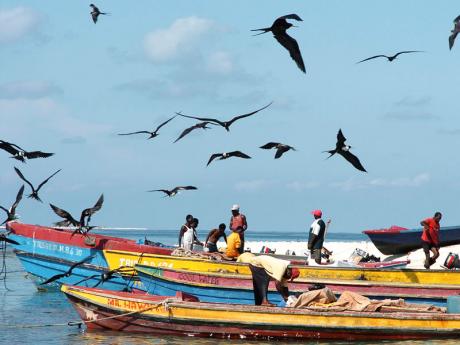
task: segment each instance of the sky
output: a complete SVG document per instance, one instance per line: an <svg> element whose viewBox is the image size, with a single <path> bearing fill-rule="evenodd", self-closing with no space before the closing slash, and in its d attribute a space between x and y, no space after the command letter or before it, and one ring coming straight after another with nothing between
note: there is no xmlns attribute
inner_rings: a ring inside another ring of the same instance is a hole
<svg viewBox="0 0 460 345"><path fill-rule="evenodd" d="M77 216L81 210L94 204L102 192L106 198L103 208L92 220L93 225L158 229L179 228L188 212L199 218L202 231L229 221L231 204L239 204L248 221L248 230L307 231L312 220L311 209L322 209L325 218L332 218L331 232L354 232L397 225L411 228L436 211L444 212L443 225L459 225L458 198L460 191L458 152L460 121L457 110L460 57L460 42L449 51L447 40L460 7L456 1L269 1L178 1L100 1L94 4L111 15L101 16L96 25L91 21L89 3L78 1L1 1L0 13L0 139L15 143L26 149L56 153L52 158L30 160L25 164L11 159L6 151L0 151L0 204L10 207L21 184L12 167L17 166L36 185L58 169L63 169L39 191L44 203L25 198L17 210L22 222L46 225L58 220L47 203L53 203ZM252 117L234 123L229 133L219 126L207 131L198 130L173 145L181 131L197 122L179 116L162 128L158 137L148 141L144 135L118 137L117 133L150 130L179 111L187 114L225 119L257 109L273 101L273 105ZM288 33L298 41L307 71L304 75L270 33L254 37L251 29L270 26L277 17L295 12L304 20ZM322 151L334 148L339 127L369 173L358 172L340 156L329 158ZM217 161L205 167L211 153L241 150L253 159ZM273 152L258 148L269 141L283 142L297 148L275 161ZM171 199L147 190L194 184L198 191L186 191ZM391 55L402 50L420 50L424 52L403 55L391 63L382 58L356 65L356 61L378 54Z"/></svg>

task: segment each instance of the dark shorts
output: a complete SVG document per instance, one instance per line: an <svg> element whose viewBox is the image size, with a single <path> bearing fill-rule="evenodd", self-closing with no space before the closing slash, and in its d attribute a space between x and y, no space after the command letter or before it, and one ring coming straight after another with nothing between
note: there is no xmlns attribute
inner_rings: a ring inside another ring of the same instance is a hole
<svg viewBox="0 0 460 345"><path fill-rule="evenodd" d="M210 253L214 252L218 252L218 249L216 244L215 243L207 242L207 248L208 248Z"/></svg>
<svg viewBox="0 0 460 345"><path fill-rule="evenodd" d="M432 248L436 248L439 249L439 246L437 246L430 242L422 241L422 247L425 252L427 252L431 250Z"/></svg>
<svg viewBox="0 0 460 345"><path fill-rule="evenodd" d="M264 268L258 267L251 265L249 265L252 275L254 295L255 305L261 305L264 299L268 299L267 297L269 284L270 280L270 276L266 272Z"/></svg>
<svg viewBox="0 0 460 345"><path fill-rule="evenodd" d="M321 260L321 249L313 249L309 252L311 252L311 258L314 260Z"/></svg>

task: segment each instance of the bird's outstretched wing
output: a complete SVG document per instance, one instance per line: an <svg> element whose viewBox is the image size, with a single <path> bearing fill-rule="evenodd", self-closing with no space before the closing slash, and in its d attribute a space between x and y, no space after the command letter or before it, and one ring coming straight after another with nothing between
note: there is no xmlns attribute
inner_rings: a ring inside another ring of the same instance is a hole
<svg viewBox="0 0 460 345"><path fill-rule="evenodd" d="M389 58L385 55L375 55L377 56L373 56L365 59L358 62L357 63L357 64L360 63L373 59L381 57Z"/></svg>
<svg viewBox="0 0 460 345"><path fill-rule="evenodd" d="M180 135L174 142L174 143L178 141L182 138L187 135L194 130L200 128L206 129L210 127L206 127L206 125L210 122L202 122L195 125L185 129Z"/></svg>
<svg viewBox="0 0 460 345"><path fill-rule="evenodd" d="M400 51L402 52L397 52L399 53L395 54L394 58L395 58L401 54L413 53L424 52L422 51Z"/></svg>
<svg viewBox="0 0 460 345"><path fill-rule="evenodd" d="M364 172L367 172L361 163L357 156L356 156L349 151L339 151L339 155L340 154L350 163L357 169Z"/></svg>
<svg viewBox="0 0 460 345"><path fill-rule="evenodd" d="M296 14L287 14L289 15L282 16L276 19L293 19L299 21L304 21Z"/></svg>
<svg viewBox="0 0 460 345"><path fill-rule="evenodd" d="M146 192L162 192L166 194L168 196L170 196L172 194L171 191L164 189L160 189L156 190L150 190Z"/></svg>
<svg viewBox="0 0 460 345"><path fill-rule="evenodd" d="M47 158L54 155L54 153L48 153L40 151L32 151L30 152L26 152L24 153L25 157L29 159L40 158Z"/></svg>
<svg viewBox="0 0 460 345"><path fill-rule="evenodd" d="M173 191L184 190L197 190L198 188L194 186L178 186L173 189Z"/></svg>
<svg viewBox="0 0 460 345"><path fill-rule="evenodd" d="M233 118L229 121L228 122L228 126L229 126L234 122L238 120L243 118L248 117L257 113L262 110L263 110L271 105L274 102L270 102L270 103L261 108L246 114L240 115L237 116Z"/></svg>
<svg viewBox="0 0 460 345"><path fill-rule="evenodd" d="M271 149L277 146L278 145L280 144L275 142L274 142L270 142L262 146L260 146L260 148L265 149Z"/></svg>
<svg viewBox="0 0 460 345"><path fill-rule="evenodd" d="M151 134L151 132L143 130L144 131L139 131L127 133L120 133L117 135L126 135L141 134Z"/></svg>
<svg viewBox="0 0 460 345"><path fill-rule="evenodd" d="M19 150L14 147L11 143L0 140L0 149L4 150L9 153L13 155L15 155L19 153Z"/></svg>
<svg viewBox="0 0 460 345"><path fill-rule="evenodd" d="M274 158L277 159L281 157L284 153L292 149L292 150L296 151L295 150L293 147L286 145L281 145L277 150Z"/></svg>
<svg viewBox="0 0 460 345"><path fill-rule="evenodd" d="M91 15L92 15L92 19L95 24L97 23L98 15L99 17L99 12L92 12Z"/></svg>
<svg viewBox="0 0 460 345"><path fill-rule="evenodd" d="M61 171L61 169L59 169L38 185L37 189L36 190L37 194L38 192L42 186L48 182L51 178Z"/></svg>
<svg viewBox="0 0 460 345"><path fill-rule="evenodd" d="M456 24L454 28L454 30L452 30L452 34L449 37L449 49L452 49L453 46L456 38L458 34L460 31L460 23L458 22L456 22Z"/></svg>
<svg viewBox="0 0 460 345"><path fill-rule="evenodd" d="M63 218L68 222L74 226L78 226L79 225L78 221L75 220L70 213L50 203L50 206L55 213L57 215L62 218ZM65 223L61 221L59 225L65 225Z"/></svg>
<svg viewBox="0 0 460 345"><path fill-rule="evenodd" d="M345 143L346 139L343 134L340 128L337 134L337 144L339 147L343 147L344 143Z"/></svg>
<svg viewBox="0 0 460 345"><path fill-rule="evenodd" d="M162 123L155 129L154 133L155 133L162 127L175 118L178 115L176 115L174 116Z"/></svg>
<svg viewBox="0 0 460 345"><path fill-rule="evenodd" d="M204 118L187 115L185 115L179 112L176 112L176 114L183 117L190 118L206 122L209 122L217 124L223 126L225 125L224 122L221 121L217 119L211 118Z"/></svg>
<svg viewBox="0 0 460 345"><path fill-rule="evenodd" d="M25 187L26 186L22 185L17 194L16 199L12 206L11 207L11 211L10 211L14 216L17 207L23 196L24 189Z"/></svg>
<svg viewBox="0 0 460 345"><path fill-rule="evenodd" d="M93 207L84 209L81 214L81 220L80 222L83 227L84 223L84 217L88 217L87 221L87 225L91 219L91 216L95 213L101 209L104 201L104 196L102 193L101 195Z"/></svg>
<svg viewBox="0 0 460 345"><path fill-rule="evenodd" d="M24 176L20 170L16 167L14 167L14 169L19 177L31 187L32 191L34 191L35 190L33 186Z"/></svg>
<svg viewBox="0 0 460 345"><path fill-rule="evenodd" d="M231 151L233 152L229 152L228 155L231 156L247 159L248 159L252 158L248 155L240 151Z"/></svg>
<svg viewBox="0 0 460 345"><path fill-rule="evenodd" d="M281 45L289 51L291 57L296 63L299 69L304 73L306 73L306 71L304 63L301 54L299 46L296 40L290 36L285 32L280 33L274 34L274 36Z"/></svg>
<svg viewBox="0 0 460 345"><path fill-rule="evenodd" d="M221 153L214 153L216 154L212 154L209 159L207 163L207 165L208 167L210 163L215 159L219 157L221 157L224 155Z"/></svg>

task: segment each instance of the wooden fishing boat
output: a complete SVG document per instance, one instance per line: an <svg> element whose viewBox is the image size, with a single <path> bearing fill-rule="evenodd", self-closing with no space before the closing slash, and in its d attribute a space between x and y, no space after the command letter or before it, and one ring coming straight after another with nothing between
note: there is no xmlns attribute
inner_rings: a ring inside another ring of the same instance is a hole
<svg viewBox="0 0 460 345"><path fill-rule="evenodd" d="M348 268L324 266L292 265L300 270L300 278L313 279L359 280L371 282L402 283L414 283L426 285L436 285L441 282L447 285L453 285L460 284L460 270L432 269L433 270L402 268L403 269L381 268ZM155 267L159 267L200 272L207 272L214 273L218 272L235 273L245 275L251 274L248 264L225 261L212 261L199 258L181 257L150 254L145 253L141 255L136 255L135 253L119 250L103 250L104 254L110 268L116 268L120 266L132 266L139 264Z"/></svg>
<svg viewBox="0 0 460 345"><path fill-rule="evenodd" d="M448 338L460 337L460 314L448 314L440 312L409 312L403 309L395 308L386 309L385 312L351 312L328 310L316 310L292 308L284 308L200 302L181 293L175 297L169 297L122 292L63 285L62 290L73 305L89 330L104 330L151 333L161 335L175 335L218 338L262 339L369 340Z"/></svg>
<svg viewBox="0 0 460 345"><path fill-rule="evenodd" d="M178 290L198 297L201 301L208 302L237 303L254 305L253 283L251 276L238 274L193 272L186 270L180 270L154 267L142 265L136 265L135 267L144 289L151 294L166 296L174 295ZM460 286L444 285L439 284L430 286L424 286L420 284L377 283L358 280L307 279L302 277L289 284L289 290L291 294L303 293L314 284L324 284L336 294L338 295L346 291L351 291L373 299L402 298L411 303L427 303L443 307L447 307L447 296L460 294ZM272 280L269 287L268 299L272 303L278 304L282 300Z"/></svg>
<svg viewBox="0 0 460 345"><path fill-rule="evenodd" d="M373 230L366 230L362 232L367 235L380 252L386 255L408 254L407 253L421 248L422 243L421 242L422 228L410 229L397 226L392 226L388 228ZM441 227L439 235L441 247L460 244L460 226L454 226L450 227Z"/></svg>
<svg viewBox="0 0 460 345"><path fill-rule="evenodd" d="M107 262L103 253L103 249L122 249L138 255L145 253L169 255L173 249L139 244L132 240L96 234L83 235L78 233L73 235L73 231L14 222L9 222L6 226L9 232L8 237L20 244L12 245L25 270L32 276L34 282L38 285L56 274L62 274L68 271L73 264L84 260L83 264L73 271L73 275L60 277L51 287L64 283L75 284L86 277L102 274L110 270ZM127 283L120 278L104 284L105 287L116 288ZM94 279L90 280L83 284L91 284Z"/></svg>

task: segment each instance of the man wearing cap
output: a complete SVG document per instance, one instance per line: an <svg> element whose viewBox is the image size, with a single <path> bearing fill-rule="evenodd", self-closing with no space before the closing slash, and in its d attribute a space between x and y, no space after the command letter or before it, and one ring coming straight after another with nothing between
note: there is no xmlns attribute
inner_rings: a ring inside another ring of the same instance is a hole
<svg viewBox="0 0 460 345"><path fill-rule="evenodd" d="M289 296L288 281L292 281L300 276L300 271L294 267L289 267L290 261L280 259L266 255L262 255L256 256L250 253L244 253L239 256L237 262L249 263L249 267L252 273L254 293L255 305L261 305L274 306L268 300L267 294L270 280L274 280L276 289L286 302Z"/></svg>
<svg viewBox="0 0 460 345"><path fill-rule="evenodd" d="M229 225L230 230L234 232L238 229L239 229L240 242L241 242L239 249L240 254L244 252L244 232L246 231L247 227L247 223L245 215L241 214L240 215L239 209L240 211L240 207L238 204L234 204L231 209L232 215L232 216L230 220L230 227Z"/></svg>
<svg viewBox="0 0 460 345"><path fill-rule="evenodd" d="M311 253L311 258L314 259L317 264L321 264L321 251L323 247L324 238L326 229L326 223L321 219L322 215L322 210L315 210L311 212L315 219L311 225L309 235L308 244L308 248Z"/></svg>

